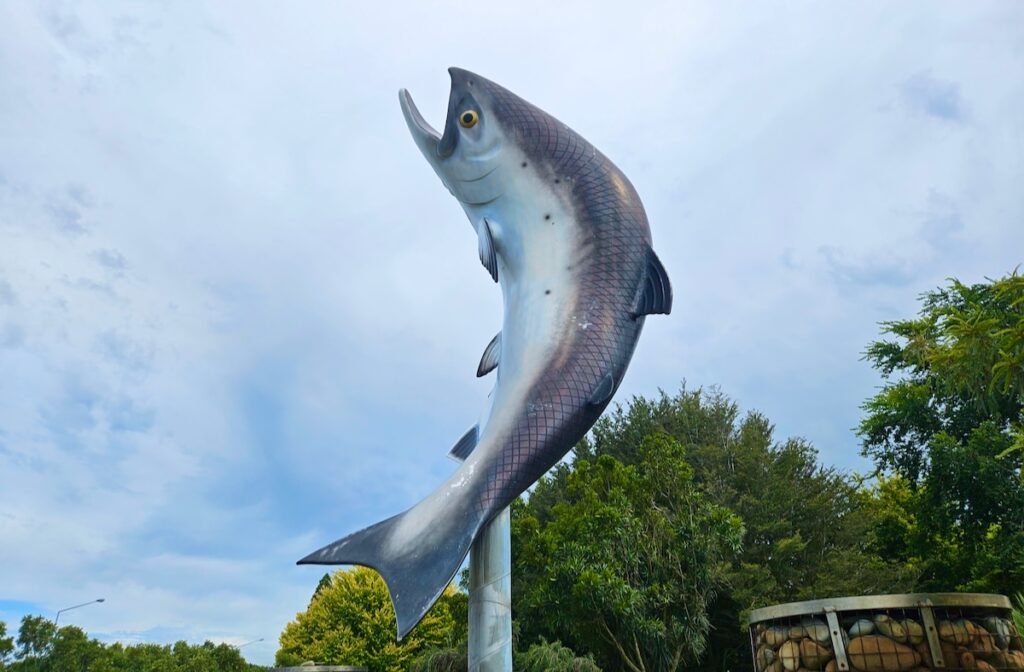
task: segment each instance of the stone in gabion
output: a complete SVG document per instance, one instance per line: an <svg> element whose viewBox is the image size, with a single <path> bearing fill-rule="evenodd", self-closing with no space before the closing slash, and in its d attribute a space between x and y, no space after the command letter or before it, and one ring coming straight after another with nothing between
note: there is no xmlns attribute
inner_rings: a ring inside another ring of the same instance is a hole
<svg viewBox="0 0 1024 672"><path fill-rule="evenodd" d="M908 618L902 621L902 625L907 634L907 639L910 644L917 645L924 642L926 638L926 634L922 625L916 621Z"/></svg>
<svg viewBox="0 0 1024 672"><path fill-rule="evenodd" d="M795 672L800 666L800 646L796 641L788 640L779 648L778 656L784 668L791 672Z"/></svg>
<svg viewBox="0 0 1024 672"><path fill-rule="evenodd" d="M917 667L922 661L920 654L914 649L882 635L868 635L851 639L847 652L847 656L851 665L855 668L864 672L903 672Z"/></svg>
<svg viewBox="0 0 1024 672"><path fill-rule="evenodd" d="M880 614L874 617L874 623L878 632L900 643L907 643L907 633L904 627L900 621L891 619L888 615Z"/></svg>
<svg viewBox="0 0 1024 672"><path fill-rule="evenodd" d="M831 639L828 626L819 619L807 618L802 621L802 627L807 637L821 644L831 643Z"/></svg>
<svg viewBox="0 0 1024 672"><path fill-rule="evenodd" d="M968 644L970 640L969 634L963 620L953 622L946 620L940 621L938 628L940 639L958 646L964 646Z"/></svg>
<svg viewBox="0 0 1024 672"><path fill-rule="evenodd" d="M776 626L772 626L767 629L763 635L764 640L767 645L773 648L776 648L782 645L788 638L789 633L787 628Z"/></svg>
<svg viewBox="0 0 1024 672"><path fill-rule="evenodd" d="M805 668L812 670L821 670L829 660L833 659L833 653L830 648L824 646L809 638L805 638L799 644L801 660Z"/></svg>
<svg viewBox="0 0 1024 672"><path fill-rule="evenodd" d="M853 624L849 630L849 637L857 637L872 634L875 629L875 625L873 621L868 619L859 619Z"/></svg>
<svg viewBox="0 0 1024 672"><path fill-rule="evenodd" d="M1009 646L1011 634L1010 629L1010 623L1003 619L993 616L985 619L982 623L985 631L993 636L995 645L1000 649L1006 650Z"/></svg>

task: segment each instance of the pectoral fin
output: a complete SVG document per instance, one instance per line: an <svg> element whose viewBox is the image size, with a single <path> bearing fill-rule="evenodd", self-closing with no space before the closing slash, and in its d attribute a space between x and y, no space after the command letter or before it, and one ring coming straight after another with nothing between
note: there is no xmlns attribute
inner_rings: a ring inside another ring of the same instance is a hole
<svg viewBox="0 0 1024 672"><path fill-rule="evenodd" d="M491 229L488 221L485 217L479 224L477 229L478 235L478 250L481 262L496 283L498 280L498 273L497 258Z"/></svg>
<svg viewBox="0 0 1024 672"><path fill-rule="evenodd" d="M480 378L493 370L498 366L501 344L501 333L499 332L490 342L486 347L479 363L476 375Z"/></svg>
<svg viewBox="0 0 1024 672"><path fill-rule="evenodd" d="M608 372L599 382L592 392L588 400L588 403L595 406L598 406L609 400L614 390L614 380L612 375Z"/></svg>
<svg viewBox="0 0 1024 672"><path fill-rule="evenodd" d="M449 457L461 462L465 460L471 453L478 443L479 437L479 426L474 426L464 434L449 452Z"/></svg>
<svg viewBox="0 0 1024 672"><path fill-rule="evenodd" d="M634 319L640 316L650 314L670 314L672 305L672 292L671 285L664 267L652 249L648 247L646 257L646 262L632 313Z"/></svg>

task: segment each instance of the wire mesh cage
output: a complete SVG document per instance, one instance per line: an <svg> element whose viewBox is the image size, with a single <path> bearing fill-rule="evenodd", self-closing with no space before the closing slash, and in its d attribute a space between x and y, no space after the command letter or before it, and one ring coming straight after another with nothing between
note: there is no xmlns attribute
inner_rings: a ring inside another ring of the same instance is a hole
<svg viewBox="0 0 1024 672"><path fill-rule="evenodd" d="M928 670L967 670L981 672L1024 671L1024 648L1021 636L1011 620L1011 603L1002 595L946 593L850 597L791 603L754 610L750 616L750 637L754 672L796 672L813 671L836 672L924 672Z"/></svg>

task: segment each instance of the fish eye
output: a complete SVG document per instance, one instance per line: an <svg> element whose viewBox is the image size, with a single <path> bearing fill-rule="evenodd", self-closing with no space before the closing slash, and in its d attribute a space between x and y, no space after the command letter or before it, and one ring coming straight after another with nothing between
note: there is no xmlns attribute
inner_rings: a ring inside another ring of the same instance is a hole
<svg viewBox="0 0 1024 672"><path fill-rule="evenodd" d="M478 113L474 110L466 110L459 115L459 122L462 127L467 128L471 128L476 125L479 119Z"/></svg>

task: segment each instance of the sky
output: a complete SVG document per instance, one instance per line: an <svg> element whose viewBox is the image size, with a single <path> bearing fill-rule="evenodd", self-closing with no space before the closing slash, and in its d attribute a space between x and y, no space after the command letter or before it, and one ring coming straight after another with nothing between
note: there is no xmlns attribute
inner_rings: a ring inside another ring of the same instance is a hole
<svg viewBox="0 0 1024 672"><path fill-rule="evenodd" d="M324 568L294 566L308 551L411 506L456 469L445 453L479 415L491 382L473 377L479 356L500 325L500 294L479 264L472 228L410 139L396 96L406 86L434 127L442 125L448 93L447 66L458 65L497 81L569 124L617 163L645 202L656 247L676 290L673 315L650 317L617 399L716 384L742 406L772 419L779 439L801 436L818 448L823 464L866 472L855 432L861 404L881 382L861 355L883 321L912 316L920 294L955 276L969 283L1007 274L1024 260L1024 2L713 2L303 3L51 2L0 3L0 618L15 629L20 618L103 597L106 601L61 616L105 641L260 641L242 649L252 662L271 663L280 631L306 604Z"/></svg>

